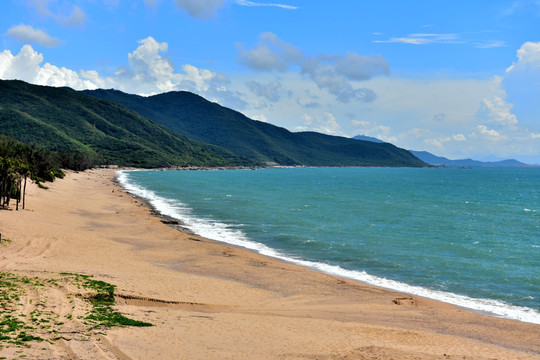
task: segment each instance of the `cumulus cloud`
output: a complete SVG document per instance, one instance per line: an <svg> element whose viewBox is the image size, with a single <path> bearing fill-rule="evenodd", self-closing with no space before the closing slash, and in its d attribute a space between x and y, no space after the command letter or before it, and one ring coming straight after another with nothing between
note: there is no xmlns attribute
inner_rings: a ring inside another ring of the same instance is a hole
<svg viewBox="0 0 540 360"><path fill-rule="evenodd" d="M498 138L501 134L497 131L493 129L489 129L486 125L478 125L477 127L480 132L480 134L485 135L492 137Z"/></svg>
<svg viewBox="0 0 540 360"><path fill-rule="evenodd" d="M14 38L23 43L29 44L31 43L40 45L46 47L50 47L50 48L59 46L62 42L58 39L51 36L41 30L36 29L31 26L23 24L11 27L5 34Z"/></svg>
<svg viewBox="0 0 540 360"><path fill-rule="evenodd" d="M132 52L128 54L128 64L115 72L113 76L103 78L96 70L84 70L76 71L62 67L57 67L48 63L42 64L44 60L43 55L38 53L29 45L24 45L18 55L13 55L8 49L0 53L0 79L20 79L34 84L54 86L66 86L76 89L115 88L126 92L147 95L176 90L186 90L198 93L210 99L219 99L229 106L240 108L245 105L239 93L231 92L223 86L230 81L224 74L216 73L206 69L201 69L189 64L185 64L178 69L167 58L164 54L168 48L167 43L161 43L150 37L139 41L138 47Z"/></svg>
<svg viewBox="0 0 540 360"><path fill-rule="evenodd" d="M540 97L540 42L526 42L516 51L517 60L509 67L501 78L501 85L506 90L508 101L514 104L513 112L522 124L532 126L538 126L537 110L538 108L538 100Z"/></svg>
<svg viewBox="0 0 540 360"><path fill-rule="evenodd" d="M529 69L540 69L540 42L535 43L533 42L525 42L517 52L518 61L513 63L508 69L507 67L506 73L510 73L514 71Z"/></svg>
<svg viewBox="0 0 540 360"><path fill-rule="evenodd" d="M495 95L492 99L483 99L478 113L477 114L478 117L485 121L497 124L501 126L510 127L515 127L518 122L517 117L513 114L511 112L513 105L508 103L503 99Z"/></svg>
<svg viewBox="0 0 540 360"><path fill-rule="evenodd" d="M176 5L185 11L191 16L200 19L206 19L210 18L214 16L216 11L223 6L224 0L175 0Z"/></svg>
<svg viewBox="0 0 540 360"><path fill-rule="evenodd" d="M0 78L5 79L17 79L40 85L57 86L69 86L76 89L95 89L97 86L91 81L78 74L74 71L63 67L61 68L55 66L48 63L42 66L40 65L43 61L43 55L38 53L29 45L24 45L18 54L14 56L8 49L0 53Z"/></svg>
<svg viewBox="0 0 540 360"><path fill-rule="evenodd" d="M343 103L347 103L355 101L364 102L370 102L376 99L376 95L373 90L366 88L357 88L353 86L352 81L362 81L370 79L374 76L389 73L389 65L382 56L364 56L350 52L344 55L323 54L316 57L307 56L293 45L282 40L272 33L263 33L255 48L246 51L242 45L238 45L239 55L238 62L254 70L261 71L278 71L283 72L293 67L297 67L303 75L308 76L320 89L324 89L336 96L337 100Z"/></svg>
<svg viewBox="0 0 540 360"><path fill-rule="evenodd" d="M225 95L226 91L221 87L230 81L224 74L216 73L206 69L201 69L189 64L181 65L182 72L178 72L175 66L166 56L169 45L165 42L160 43L151 36L139 41L138 48L128 55L128 65L116 72L114 78L109 80L117 88L124 91L141 94L151 94L179 90L187 90L202 94L211 92L211 95L221 94Z"/></svg>
<svg viewBox="0 0 540 360"><path fill-rule="evenodd" d="M332 113L326 112L324 115L323 120L323 124L319 127L318 131L328 134L333 135L342 135L341 127L336 120L336 118Z"/></svg>

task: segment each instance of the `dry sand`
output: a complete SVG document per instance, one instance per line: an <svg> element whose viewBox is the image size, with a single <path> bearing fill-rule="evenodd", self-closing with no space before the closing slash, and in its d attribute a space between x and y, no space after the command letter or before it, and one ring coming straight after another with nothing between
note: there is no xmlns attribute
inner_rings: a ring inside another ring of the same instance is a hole
<svg viewBox="0 0 540 360"><path fill-rule="evenodd" d="M37 309L56 320L56 339L48 342L28 342L29 348L1 342L0 357L52 359L540 359L540 326L485 316L439 302L385 290L288 264L241 249L181 232L161 222L147 206L123 191L113 183L114 170L93 170L79 173L68 173L66 178L49 185L48 191L30 187L25 211L0 211L0 234L11 241L0 244L0 272L42 279L46 286L28 286L17 307L30 318ZM127 317L152 323L152 327L116 327L104 330L89 328L84 319L88 306L78 288L65 279L64 272L89 275L115 285L117 309ZM53 339L43 325L36 332L43 338Z"/></svg>

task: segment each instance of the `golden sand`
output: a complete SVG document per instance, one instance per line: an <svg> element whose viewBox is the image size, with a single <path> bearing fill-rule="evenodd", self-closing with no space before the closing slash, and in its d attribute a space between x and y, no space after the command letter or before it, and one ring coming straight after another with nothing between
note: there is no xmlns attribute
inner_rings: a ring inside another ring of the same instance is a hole
<svg viewBox="0 0 540 360"><path fill-rule="evenodd" d="M117 309L130 318L152 323L153 327L115 327L108 329L89 329L84 323L83 295L77 295L77 288L60 280L26 293L21 301L27 313L40 302L40 310L57 317L57 337L47 342L29 342L29 348L1 342L0 357L15 358L25 354L27 359L397 359L540 359L540 326L514 321L489 317L435 301L385 290L288 264L249 251L181 232L163 223L147 206L123 191L113 183L114 171L106 169L67 174L66 179L55 181L47 191L31 186L25 211L0 211L0 234L11 241L0 244L0 272L45 279L66 277L60 273L85 274L115 285Z"/></svg>

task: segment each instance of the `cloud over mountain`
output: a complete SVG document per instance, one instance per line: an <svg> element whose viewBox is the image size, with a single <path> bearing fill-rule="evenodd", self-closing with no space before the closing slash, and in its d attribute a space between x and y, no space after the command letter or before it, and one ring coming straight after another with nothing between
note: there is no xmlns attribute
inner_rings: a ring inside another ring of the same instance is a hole
<svg viewBox="0 0 540 360"><path fill-rule="evenodd" d="M305 54L295 46L282 40L272 33L263 33L255 47L247 51L242 44L236 45L239 52L237 61L251 69L258 71L275 71L284 72L295 67L302 74L308 76L319 88L327 91L334 95L339 102L346 103L354 101L365 102L371 102L377 97L372 89L355 87L352 82L368 80L375 76L389 73L389 65L382 56L367 56L348 51L345 55L323 54L313 57Z"/></svg>

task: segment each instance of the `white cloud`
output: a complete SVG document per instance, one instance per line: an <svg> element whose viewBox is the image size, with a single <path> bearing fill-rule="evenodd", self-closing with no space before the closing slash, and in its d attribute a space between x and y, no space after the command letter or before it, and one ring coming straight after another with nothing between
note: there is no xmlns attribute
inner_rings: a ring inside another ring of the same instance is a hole
<svg viewBox="0 0 540 360"><path fill-rule="evenodd" d="M0 55L0 78L5 79L18 79L33 83L40 69L39 65L43 60L43 56L35 52L30 45L23 46L18 55L13 56L10 50L4 50Z"/></svg>
<svg viewBox="0 0 540 360"><path fill-rule="evenodd" d="M487 41L479 41L474 43L474 46L478 48L485 49L489 49L493 48L504 47L508 45L503 41L497 40L489 40Z"/></svg>
<svg viewBox="0 0 540 360"><path fill-rule="evenodd" d="M499 132L493 129L489 129L486 125L478 125L477 127L480 132L482 135L486 135L492 137L500 137L501 135Z"/></svg>
<svg viewBox="0 0 540 360"><path fill-rule="evenodd" d="M255 120L267 123L268 121L265 115L263 114L256 114L258 115L254 115L251 117L254 121Z"/></svg>
<svg viewBox="0 0 540 360"><path fill-rule="evenodd" d="M385 40L374 40L375 43L397 43L415 45L445 44L469 44L477 48L488 49L496 48L506 46L504 41L493 39L463 39L460 35L452 33L443 34L431 33L416 33L401 37L395 37Z"/></svg>
<svg viewBox="0 0 540 360"><path fill-rule="evenodd" d="M274 3L265 3L255 2L244 0L235 0L234 2L239 5L253 7L277 7L289 10L295 10L299 8L294 6L289 5Z"/></svg>
<svg viewBox="0 0 540 360"><path fill-rule="evenodd" d="M312 117L308 114L304 114L306 113L302 114L301 118L305 126L311 126L313 122L313 121Z"/></svg>
<svg viewBox="0 0 540 360"><path fill-rule="evenodd" d="M112 77L102 77L96 70L82 70L78 72L62 67L57 67L48 63L41 65L43 61L43 55L38 53L29 45L23 46L20 52L15 57L8 49L0 54L0 79L18 79L39 85L66 86L76 89L115 88L126 92L147 95L176 90L186 90L196 92L210 99L223 99L228 103L240 107L244 105L238 94L230 91L222 86L230 81L226 76L206 69L201 69L189 64L184 64L179 72L174 66L162 53L166 52L168 48L168 43L160 43L151 37L139 41L139 45L133 52L128 54L128 65L116 71Z"/></svg>
<svg viewBox="0 0 540 360"><path fill-rule="evenodd" d="M344 55L323 54L316 57L307 56L294 46L280 39L274 33L263 33L258 43L252 50L245 50L242 45L238 44L239 55L237 59L239 63L243 64L254 70L261 71L270 71L275 70L283 72L293 67L299 68L302 74L306 75L313 80L319 89L324 89L336 96L339 102L345 103L354 102L370 102L376 100L376 94L369 88L357 88L350 82L355 81L367 80L377 75L389 73L389 66L382 56L364 56L350 52Z"/></svg>
<svg viewBox="0 0 540 360"><path fill-rule="evenodd" d="M496 96L490 99L483 99L477 116L484 121L495 123L501 126L510 127L514 127L517 125L518 121L515 115L511 113L513 105L508 103L500 97Z"/></svg>
<svg viewBox="0 0 540 360"><path fill-rule="evenodd" d="M540 67L540 42L535 43L533 42L525 42L522 46L517 52L518 61L513 63L505 72L508 73L515 71L522 71L528 69L526 68L539 69Z"/></svg>
<svg viewBox="0 0 540 360"><path fill-rule="evenodd" d="M18 55L15 56L8 50L3 51L0 55L0 78L5 79L17 79L40 85L57 86L69 86L76 89L93 89L97 87L92 81L82 78L74 71L63 67L61 68L55 66L48 63L42 66L39 65L43 62L43 55L36 53L30 45L24 45Z"/></svg>
<svg viewBox="0 0 540 360"><path fill-rule="evenodd" d="M339 136L343 135L343 133L340 125L337 121L335 116L330 112L326 112L321 115L316 117L318 118L313 119L312 126L316 124L313 130L322 133L326 134Z"/></svg>
<svg viewBox="0 0 540 360"><path fill-rule="evenodd" d="M512 112L517 118L522 126L527 126L538 129L538 99L540 99L540 42L526 42L516 51L517 61L507 68L505 74L500 78L501 84L507 95L506 100L513 104Z"/></svg>
<svg viewBox="0 0 540 360"><path fill-rule="evenodd" d="M391 38L387 40L376 40L373 42L380 43L400 43L416 45L424 45L438 43L450 43L454 44L459 43L463 43L463 41L458 40L458 36L452 33L446 34L422 33L417 33L415 34L411 34L405 37L397 37Z"/></svg>
<svg viewBox="0 0 540 360"><path fill-rule="evenodd" d="M363 135L371 136L380 139L387 138L391 130L392 129L388 126L381 125L364 120L360 120L352 119L351 122L355 129L354 132L355 134L360 133Z"/></svg>
<svg viewBox="0 0 540 360"><path fill-rule="evenodd" d="M45 47L55 47L59 46L62 42L58 39L51 36L41 30L36 29L31 26L23 24L11 27L5 34L14 38L23 43L29 44L31 43L38 44Z"/></svg>
<svg viewBox="0 0 540 360"><path fill-rule="evenodd" d="M439 149L443 149L446 144L452 142L464 142L467 140L464 134L456 134L455 135L436 138L432 138L428 137L425 138L424 143L430 145Z"/></svg>
<svg viewBox="0 0 540 360"><path fill-rule="evenodd" d="M195 18L202 19L206 19L210 18L214 16L216 11L223 6L224 0L175 0L176 5L187 12L191 16Z"/></svg>

